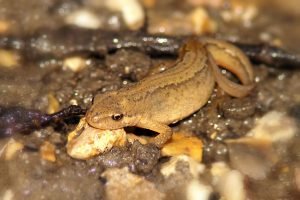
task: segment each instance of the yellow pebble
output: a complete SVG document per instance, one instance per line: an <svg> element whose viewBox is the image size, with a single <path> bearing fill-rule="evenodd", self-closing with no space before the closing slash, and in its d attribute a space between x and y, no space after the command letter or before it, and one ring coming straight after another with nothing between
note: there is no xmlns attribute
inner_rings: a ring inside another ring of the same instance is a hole
<svg viewBox="0 0 300 200"><path fill-rule="evenodd" d="M207 33L212 33L216 32L217 28L217 24L216 23L209 15L204 8L200 7L199 7L195 9L189 14L189 18L191 22L193 25L193 31L194 33L199 35Z"/></svg>
<svg viewBox="0 0 300 200"><path fill-rule="evenodd" d="M8 68L13 68L17 66L18 65L19 55L16 53L12 51L6 50L1 50L0 48L0 66Z"/></svg>
<svg viewBox="0 0 300 200"><path fill-rule="evenodd" d="M4 159L7 160L11 160L15 154L19 151L23 149L24 145L22 143L15 141L17 140L11 139L7 142L7 143L4 148Z"/></svg>
<svg viewBox="0 0 300 200"><path fill-rule="evenodd" d="M49 104L48 106L47 113L50 114L57 112L59 109L59 103L58 101L52 93L48 94L48 100Z"/></svg>
<svg viewBox="0 0 300 200"><path fill-rule="evenodd" d="M0 33L4 33L8 31L10 27L10 23L7 21L0 20Z"/></svg>
<svg viewBox="0 0 300 200"><path fill-rule="evenodd" d="M40 154L42 158L43 159L51 162L55 162L56 160L55 150L55 146L51 143L47 141L45 141L41 147L40 150Z"/></svg>
<svg viewBox="0 0 300 200"><path fill-rule="evenodd" d="M63 68L65 69L69 69L74 72L79 72L84 69L87 65L86 63L86 59L82 58L83 57L74 56L72 57L68 57L64 59L63 64Z"/></svg>
<svg viewBox="0 0 300 200"><path fill-rule="evenodd" d="M167 156L187 155L200 162L202 159L202 149L203 145L202 141L198 138L194 136L187 136L186 134L180 133L174 133L171 140L162 148L162 155Z"/></svg>

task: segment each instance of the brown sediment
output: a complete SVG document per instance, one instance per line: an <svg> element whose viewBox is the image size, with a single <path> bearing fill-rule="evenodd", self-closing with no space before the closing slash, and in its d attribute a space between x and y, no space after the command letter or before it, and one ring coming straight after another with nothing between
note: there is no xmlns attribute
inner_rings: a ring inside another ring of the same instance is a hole
<svg viewBox="0 0 300 200"><path fill-rule="evenodd" d="M108 168L117 168L128 167L130 171L153 183L158 191L171 199L186 197L184 188L193 177L190 172L190 167L186 161L182 161L175 167L174 174L166 178L160 171L163 163L169 164L170 158L161 156L160 152L154 145L144 145L137 142L131 145L113 148L111 151L87 161L80 161L70 158L66 152L66 133L72 130L79 120L72 119L54 127L43 128L26 136L15 134L14 139L24 145L22 151L17 151L9 161L1 160L0 169L1 174L0 185L0 196L14 194L14 199L39 199L43 194L45 198L68 199L105 199L107 177L101 175ZM132 55L132 51L125 49L123 53L108 52L114 58L106 61L94 53L77 51L87 62L87 66L78 73L62 67L60 59L49 55L35 53L28 48L18 52L22 58L24 52L27 57L19 66L9 69L0 67L0 101L6 106L21 106L46 112L49 104L48 95L53 94L62 109L75 102L82 107L88 107L95 94L118 89L143 77L153 68L148 66L150 61L154 64L173 61L175 57L165 57L163 50L153 58L136 48L137 53L133 64L125 53ZM173 125L173 129L195 135L203 140L203 163L206 167L204 174L198 174L197 179L206 184L211 184L210 167L218 161L230 165L230 153L233 149L224 140L242 138L254 127L256 121L270 111L276 110L299 122L299 109L300 74L297 69L271 68L264 65L256 65L254 70L256 86L252 96L241 99L233 99L216 88L207 105L196 113ZM250 43L266 42L299 53L299 14L296 0L277 1L250 1L259 13L246 25L238 19L223 22L222 15L232 14L235 7L247 6L247 1L232 1L231 8L210 8L213 17L218 16L216 20L218 27L217 37ZM64 25L60 8L67 8L71 11L83 6L71 0L63 3L35 0L29 2L15 0L7 2L1 1L1 8L6 10L2 14L1 22L7 20L12 27L5 27L5 35L16 35L11 41L22 49L24 43L18 43L18 38L22 38L29 43L28 38L36 38L31 44L50 44L40 35L51 35L51 30L61 32L55 36L56 48L62 41L69 52L81 46L91 49L91 43L87 44L90 39L89 31L85 30L63 35L63 29L59 29ZM261 180L245 177L246 194L253 199L299 199L299 188L294 180L299 178L299 128L296 133L289 141L272 145L278 157L278 162L265 172L267 177ZM187 5L179 5L174 1L158 2L149 12L150 25L169 13L183 13L191 8ZM38 151L44 142L49 140L55 147L56 163L42 160ZM119 60L116 71L111 69L114 61L126 57L126 62L122 66ZM179 45L173 45L164 52L177 52ZM8 139L0 139L0 149L7 144ZM105 15L107 20L112 15L110 11L98 12ZM143 130L132 130L137 134L149 134ZM220 197L220 193L214 190L213 197ZM225 71L221 72L231 79L232 75ZM130 74L124 73L130 63ZM58 50L56 55L60 54L65 50ZM42 29L48 32L34 32ZM287 11L288 5L294 8ZM95 10L101 9L93 4ZM123 35L125 25L121 27ZM139 39L134 34L131 38ZM40 51L47 53L47 48ZM280 127L284 130L285 123ZM104 48L103 55L107 52ZM255 149L256 154L260 150ZM234 2L243 3L238 5Z"/></svg>

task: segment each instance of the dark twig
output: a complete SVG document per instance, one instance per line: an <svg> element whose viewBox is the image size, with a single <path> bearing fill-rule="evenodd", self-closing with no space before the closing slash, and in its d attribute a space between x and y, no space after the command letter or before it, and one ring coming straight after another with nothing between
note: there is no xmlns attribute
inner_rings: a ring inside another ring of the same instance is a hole
<svg viewBox="0 0 300 200"><path fill-rule="evenodd" d="M255 62L262 63L270 65L277 67L295 67L300 68L300 55L290 53L284 50L277 47L271 46L264 44L249 44L235 43L235 45L242 49L251 59L251 60Z"/></svg>
<svg viewBox="0 0 300 200"><path fill-rule="evenodd" d="M16 133L22 133L26 134L50 124L52 122L57 122L57 121L76 116L85 114L86 110L78 106L72 105L66 108L65 108L60 111L53 114L46 114L36 110L21 108L23 107L0 107L0 137L10 136Z"/></svg>
<svg viewBox="0 0 300 200"><path fill-rule="evenodd" d="M21 38L10 36L0 36L0 48L5 48L19 50L25 58L30 60L47 58L48 57L61 58L69 54L84 53L100 56L105 56L107 53L115 51L122 48L134 48L145 52L151 55L177 55L180 47L187 37L176 37L161 35L152 35L142 32L131 32L129 31L115 32L100 30L89 30L70 27L66 27L56 30L42 30L35 34ZM251 44L233 43L246 53L252 61L263 63L276 67L295 67L300 68L300 56L284 50L264 44Z"/></svg>

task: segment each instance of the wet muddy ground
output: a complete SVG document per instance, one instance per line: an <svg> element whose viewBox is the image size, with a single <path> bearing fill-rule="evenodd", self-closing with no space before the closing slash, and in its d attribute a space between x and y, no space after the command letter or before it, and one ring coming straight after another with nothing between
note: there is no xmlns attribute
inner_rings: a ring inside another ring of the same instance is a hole
<svg viewBox="0 0 300 200"><path fill-rule="evenodd" d="M217 87L207 104L193 115L171 126L175 132L181 132L201 138L203 154L201 164L188 157L173 157L163 156L160 150L151 144L144 145L137 142L121 147L115 147L108 152L87 160L72 159L66 152L67 134L76 127L80 118L72 118L35 131L29 135L18 134L0 140L0 198L5 199L195 199L201 195L197 191L203 191L204 199L300 199L300 140L299 136L300 108L300 68L276 68L270 65L254 64L256 87L249 96L239 99L228 96ZM69 53L58 56L45 42L43 48L37 50L34 45L29 49L0 47L0 106L19 106L51 113L74 103L88 109L95 94L117 89L140 80L152 73L162 70L163 66L174 61L176 57L161 55L154 57L135 49L123 49L100 56L95 52L83 52ZM145 0L140 2L145 8L147 15L147 24L138 28L151 34L184 35L208 35L232 41L255 43L263 42L281 47L299 54L300 12L297 0L284 1L216 1L195 0L179 1L157 1ZM12 36L16 39L14 45L18 46L19 37L39 46L40 41L29 37L45 30L59 30L66 26L82 26L69 16L83 10L91 13L99 21L93 28L124 32L129 29L133 30L137 27L129 25L118 10L111 8L101 1L50 1L46 0L16 1L0 0L0 25L1 37ZM55 160L47 159L40 154L46 142L54 147ZM12 139L23 147L8 157L5 148ZM73 39L68 48L78 49L78 45L83 43L87 37L73 34L78 37L78 44ZM62 30L56 39L69 43ZM194 21L202 17L204 22ZM137 135L144 131L136 130ZM249 136L256 139L249 141Z"/></svg>

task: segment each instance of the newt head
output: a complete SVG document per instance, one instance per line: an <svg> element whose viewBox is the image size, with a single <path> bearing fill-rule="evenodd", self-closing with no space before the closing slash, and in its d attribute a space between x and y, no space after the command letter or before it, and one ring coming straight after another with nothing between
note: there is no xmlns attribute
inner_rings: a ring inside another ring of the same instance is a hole
<svg viewBox="0 0 300 200"><path fill-rule="evenodd" d="M94 98L94 101L91 107L88 111L86 115L86 120L89 125L95 128L107 130L112 130L122 128L128 126L134 126L135 124L136 118L126 110L130 110L130 106L128 106L128 102L126 98L118 95L117 92L114 91L103 94L96 95Z"/></svg>

